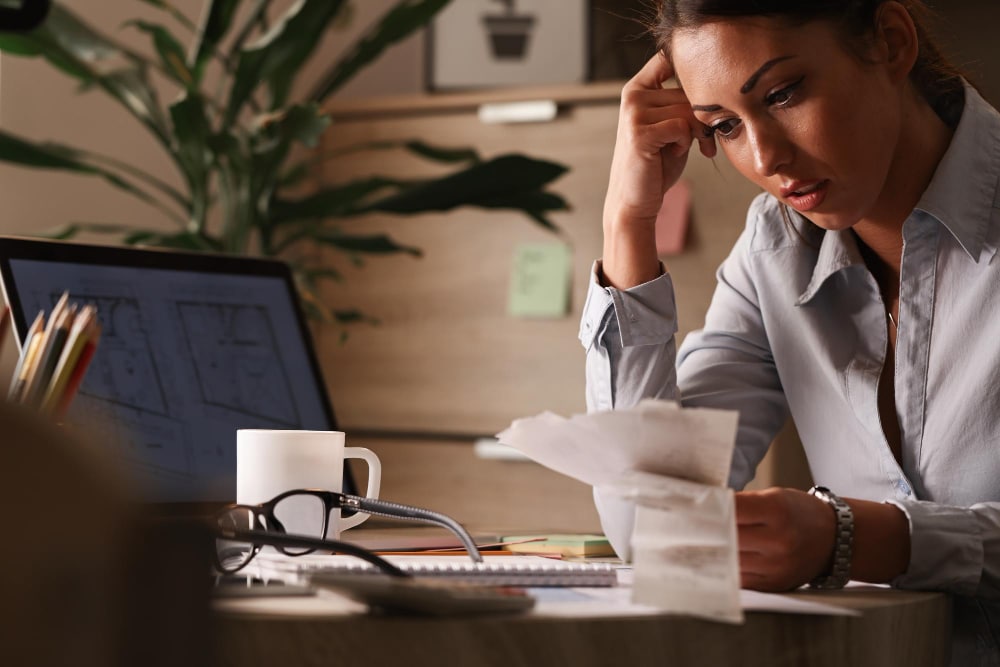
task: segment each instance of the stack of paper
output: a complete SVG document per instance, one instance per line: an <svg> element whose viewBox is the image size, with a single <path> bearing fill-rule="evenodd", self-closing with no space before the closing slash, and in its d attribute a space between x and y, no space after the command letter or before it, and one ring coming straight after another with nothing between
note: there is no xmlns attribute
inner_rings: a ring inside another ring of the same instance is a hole
<svg viewBox="0 0 1000 667"><path fill-rule="evenodd" d="M27 405L44 413L61 417L66 411L82 380L95 351L101 331L95 306L70 304L68 294L64 293L55 306L46 324L45 312L40 312L29 329L13 376L8 394L8 400ZM0 317L0 335L4 330L3 319Z"/></svg>
<svg viewBox="0 0 1000 667"><path fill-rule="evenodd" d="M674 402L646 400L634 408L564 417L549 413L516 421L496 438L542 464L593 486L634 506L631 547L635 568L634 601L677 612L734 622L743 620L739 599L739 574L733 493L726 486L739 416L735 412L704 409L682 409Z"/></svg>

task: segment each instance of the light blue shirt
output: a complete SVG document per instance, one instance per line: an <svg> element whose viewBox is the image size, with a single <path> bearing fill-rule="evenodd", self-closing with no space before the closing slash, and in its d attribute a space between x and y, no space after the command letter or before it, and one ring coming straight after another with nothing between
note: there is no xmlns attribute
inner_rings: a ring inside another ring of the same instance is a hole
<svg viewBox="0 0 1000 667"><path fill-rule="evenodd" d="M746 228L717 274L718 284L702 330L690 333L675 354L676 310L670 274L625 291L599 286L596 267L582 318L580 339L586 349L588 409L603 410L632 405L644 397L679 398L683 404L737 410L741 414L729 485L743 489L789 414L794 418L815 481L842 496L896 504L907 515L912 534L909 569L892 584L902 588L941 590L956 594L954 664L1000 664L1000 369L1000 115L968 86L962 118L929 186L904 224L895 373L895 404L902 436L902 465L894 459L880 423L876 390L888 345L886 310L878 287L860 255L854 231L824 231L790 210L794 230L783 221L777 200L763 193L750 205ZM631 529L630 506L596 496L605 530L624 552Z"/></svg>

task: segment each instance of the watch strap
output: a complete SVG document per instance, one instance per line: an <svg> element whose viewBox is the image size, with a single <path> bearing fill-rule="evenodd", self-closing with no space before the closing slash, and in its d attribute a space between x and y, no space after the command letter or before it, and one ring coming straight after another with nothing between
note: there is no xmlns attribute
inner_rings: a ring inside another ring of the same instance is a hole
<svg viewBox="0 0 1000 667"><path fill-rule="evenodd" d="M835 512L836 522L836 528L832 564L829 572L820 575L810 582L810 587L824 589L836 589L843 588L850 579L850 573L853 549L854 523L853 512L847 503L828 488L821 486L814 486L809 490L809 494L814 496L830 505Z"/></svg>

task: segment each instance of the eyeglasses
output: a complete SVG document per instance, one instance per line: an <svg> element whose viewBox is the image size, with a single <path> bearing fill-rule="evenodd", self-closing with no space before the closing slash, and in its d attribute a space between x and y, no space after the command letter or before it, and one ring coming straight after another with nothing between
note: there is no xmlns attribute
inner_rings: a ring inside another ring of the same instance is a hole
<svg viewBox="0 0 1000 667"><path fill-rule="evenodd" d="M265 503L257 505L230 505L216 516L216 566L223 574L232 574L242 569L256 556L262 546L273 546L286 555L297 556L323 550L353 555L363 559L389 574L404 575L398 568L370 551L342 541L326 539L330 513L335 509L348 509L392 518L425 522L447 528L457 536L474 562L482 562L482 557L468 532L456 521L446 515L420 508L386 501L316 489L299 489L285 492Z"/></svg>

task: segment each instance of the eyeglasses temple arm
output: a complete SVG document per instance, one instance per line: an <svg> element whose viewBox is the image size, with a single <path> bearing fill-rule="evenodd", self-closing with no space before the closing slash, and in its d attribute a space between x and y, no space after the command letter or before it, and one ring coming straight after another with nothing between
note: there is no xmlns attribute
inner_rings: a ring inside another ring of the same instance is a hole
<svg viewBox="0 0 1000 667"><path fill-rule="evenodd" d="M321 539L298 535L255 530L233 530L223 529L216 532L223 539L246 542L256 545L296 548L310 548L331 551L357 557L373 565L389 575L400 577L409 577L410 575L385 559L361 547L337 540Z"/></svg>
<svg viewBox="0 0 1000 667"><path fill-rule="evenodd" d="M342 494L342 507L392 518L422 521L428 522L446 527L459 537L472 560L476 562L483 562L483 558L471 537L463 526L449 516L433 511L386 501L346 494Z"/></svg>

